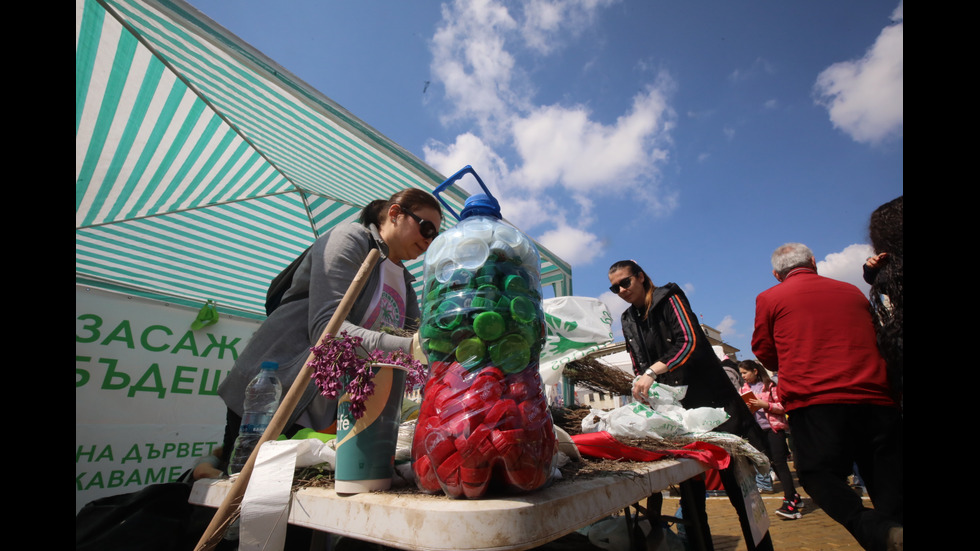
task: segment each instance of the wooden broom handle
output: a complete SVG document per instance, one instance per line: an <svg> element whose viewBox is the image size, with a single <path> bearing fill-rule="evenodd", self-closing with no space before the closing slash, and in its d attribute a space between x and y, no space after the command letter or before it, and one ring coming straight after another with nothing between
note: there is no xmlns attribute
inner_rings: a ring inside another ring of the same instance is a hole
<svg viewBox="0 0 980 551"><path fill-rule="evenodd" d="M246 463L233 484L231 490L217 510L213 518L196 546L194 551L204 551L213 549L220 541L241 505L242 499L250 478L259 449L264 442L277 439L284 429L286 423L296 407L311 379L313 368L309 365L315 355L311 352L259 441L253 449ZM380 256L378 249L371 249L319 339L318 343L328 336L336 335L365 284Z"/></svg>

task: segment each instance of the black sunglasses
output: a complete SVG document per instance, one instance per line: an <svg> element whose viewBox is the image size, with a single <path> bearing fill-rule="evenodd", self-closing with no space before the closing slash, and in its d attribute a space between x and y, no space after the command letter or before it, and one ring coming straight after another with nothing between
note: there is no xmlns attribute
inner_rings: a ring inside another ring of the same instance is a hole
<svg viewBox="0 0 980 551"><path fill-rule="evenodd" d="M435 224L416 215L404 206L399 205L402 212L410 216L418 223L421 236L426 239L433 239L438 236L439 231Z"/></svg>
<svg viewBox="0 0 980 551"><path fill-rule="evenodd" d="M610 291L616 294L620 293L620 289L628 289L632 282L633 276L623 278L620 282L609 287Z"/></svg>

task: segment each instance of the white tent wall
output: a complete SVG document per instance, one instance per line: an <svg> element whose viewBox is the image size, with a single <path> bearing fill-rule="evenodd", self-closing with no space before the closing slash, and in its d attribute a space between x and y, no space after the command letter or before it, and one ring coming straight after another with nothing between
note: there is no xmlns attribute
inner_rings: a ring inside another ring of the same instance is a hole
<svg viewBox="0 0 980 551"><path fill-rule="evenodd" d="M226 407L216 394L217 386L260 322L225 314L218 323L195 331L189 327L198 309L76 285L76 380L75 401L76 485L76 514L85 504L100 497L133 492L146 485L176 481L199 457L212 453L222 442Z"/></svg>
<svg viewBox="0 0 980 551"><path fill-rule="evenodd" d="M268 282L312 242L336 225L354 221L365 204L408 187L432 191L445 177L185 2L148 0L76 0L76 419L100 418L101 430L111 430L99 408L112 407L112 416L135 426L147 410L136 403L151 393L131 390L140 385L179 394L193 386L184 380L190 363L156 361L163 335L171 353L184 353L192 340L247 338L255 328L235 328L235 337L221 325L263 319ZM91 465L106 460L104 482L114 475L107 462L124 463L128 450L112 450L91 441L91 434L76 423L76 475L84 470L89 478L76 481L76 507L93 488ZM560 296L572 294L570 266L539 244L543 283ZM219 324L196 335L184 333L198 307L213 299L222 315ZM207 418L179 423L219 426L224 420L211 418L213 395L203 392L181 397L181 408L206 413ZM103 349L89 350L82 345L86 338L100 346L120 346L137 351L127 360ZM466 197L456 186L442 195L459 213ZM233 360L225 356L208 369L209 382L231 367ZM422 285L421 260L406 264L417 279L417 293ZM194 457L174 457L170 470L188 467ZM126 482L113 488L116 493L134 491L142 484ZM136 450L163 449L165 442L148 441ZM165 438L184 438L188 434L178 428ZM158 321L159 306L167 310L167 322ZM105 401L98 394L82 399L80 392L104 392ZM119 385L128 376L129 388Z"/></svg>

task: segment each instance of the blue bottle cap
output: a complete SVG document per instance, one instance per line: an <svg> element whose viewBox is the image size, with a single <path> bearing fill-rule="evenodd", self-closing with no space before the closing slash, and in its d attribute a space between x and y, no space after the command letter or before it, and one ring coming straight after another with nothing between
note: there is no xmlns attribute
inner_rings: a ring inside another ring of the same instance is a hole
<svg viewBox="0 0 980 551"><path fill-rule="evenodd" d="M274 361L264 361L261 365L261 369L268 370L277 371L279 367L278 363Z"/></svg>
<svg viewBox="0 0 980 551"><path fill-rule="evenodd" d="M464 220L470 216L479 215L491 216L497 219L502 219L499 203L495 198L488 194L477 194L467 198L459 219Z"/></svg>

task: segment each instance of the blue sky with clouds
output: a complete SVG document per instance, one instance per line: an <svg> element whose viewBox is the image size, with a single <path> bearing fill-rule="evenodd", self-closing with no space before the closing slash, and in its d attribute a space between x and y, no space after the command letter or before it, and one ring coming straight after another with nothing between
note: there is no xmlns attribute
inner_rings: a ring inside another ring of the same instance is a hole
<svg viewBox="0 0 980 551"><path fill-rule="evenodd" d="M573 265L573 294L602 298L617 316L627 305L608 292L607 266L626 257L638 261L658 285L672 280L683 286L702 322L722 330L724 339L749 359L755 295L774 284L768 259L773 249L787 241L805 242L816 252L820 273L864 286L859 269L868 252L867 220L874 207L903 194L903 4L894 0L799 2L711 0L696 2L622 0L436 1L188 0L196 8L446 175L472 164L499 200L506 218Z"/></svg>

